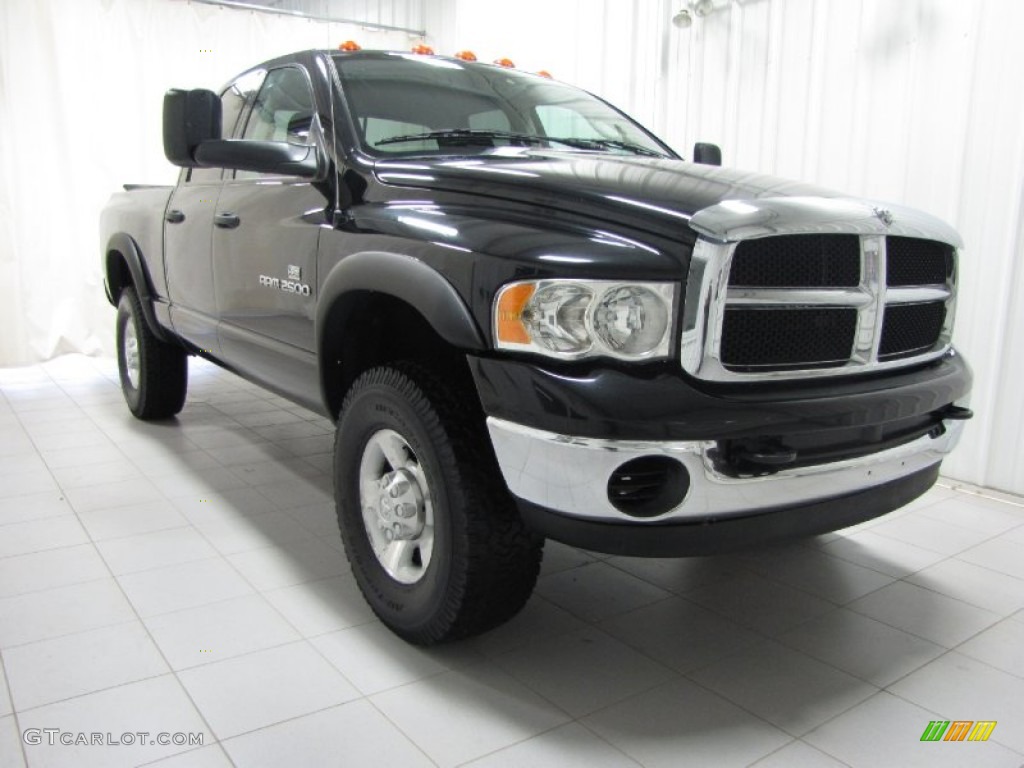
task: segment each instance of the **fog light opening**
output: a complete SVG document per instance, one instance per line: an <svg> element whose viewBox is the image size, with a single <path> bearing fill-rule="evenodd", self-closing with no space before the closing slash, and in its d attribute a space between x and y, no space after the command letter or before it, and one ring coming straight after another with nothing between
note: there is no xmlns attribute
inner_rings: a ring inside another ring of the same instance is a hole
<svg viewBox="0 0 1024 768"><path fill-rule="evenodd" d="M632 517L645 518L655 517L666 513L682 503L689 489L690 479L687 469L678 461L670 457L657 455L633 459L619 466L608 479L607 490L609 502L619 511Z"/></svg>

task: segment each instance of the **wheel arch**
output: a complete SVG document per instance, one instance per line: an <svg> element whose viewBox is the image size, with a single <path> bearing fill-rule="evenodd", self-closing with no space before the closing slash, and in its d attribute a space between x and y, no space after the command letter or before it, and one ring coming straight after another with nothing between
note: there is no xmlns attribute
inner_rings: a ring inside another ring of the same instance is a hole
<svg viewBox="0 0 1024 768"><path fill-rule="evenodd" d="M487 345L466 304L454 286L428 264L409 256L386 252L362 252L345 258L336 265L321 286L316 319L316 335L322 400L331 415L337 417L346 391L358 375L369 367L403 357L419 358L434 362L458 360L460 366L466 366L462 352L483 350Z"/></svg>
<svg viewBox="0 0 1024 768"><path fill-rule="evenodd" d="M111 236L107 243L104 255L104 271L105 289L109 302L116 307L121 293L128 286L134 287L141 304L143 316L152 333L163 341L174 342L158 323L153 305L154 292L151 280L139 247L131 236L122 231Z"/></svg>

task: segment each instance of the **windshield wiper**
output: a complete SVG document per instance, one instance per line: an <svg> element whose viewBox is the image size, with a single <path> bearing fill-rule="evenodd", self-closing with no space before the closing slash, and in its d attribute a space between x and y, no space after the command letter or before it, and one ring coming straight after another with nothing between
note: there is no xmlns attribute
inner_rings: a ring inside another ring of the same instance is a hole
<svg viewBox="0 0 1024 768"><path fill-rule="evenodd" d="M528 144L542 144L549 140L546 137L502 131L475 129L452 128L431 131L422 133L394 136L386 138L376 142L375 146L406 142L437 139L458 139L468 143L478 141L484 141L488 143L493 139L499 139Z"/></svg>
<svg viewBox="0 0 1024 768"><path fill-rule="evenodd" d="M618 149L645 156L660 157L665 157L665 155L652 149L628 142L613 139L597 138L562 138L548 137L550 141L558 142L571 146L586 149Z"/></svg>
<svg viewBox="0 0 1024 768"><path fill-rule="evenodd" d="M414 134L392 136L376 142L375 146L424 140L449 139L459 140L463 143L483 143L490 144L493 139L506 140L514 144L539 145L554 143L576 148L594 150L617 149L631 152L635 154L656 157L665 157L662 153L642 146L615 139L571 137L559 137L517 133L506 131L477 129L449 128Z"/></svg>

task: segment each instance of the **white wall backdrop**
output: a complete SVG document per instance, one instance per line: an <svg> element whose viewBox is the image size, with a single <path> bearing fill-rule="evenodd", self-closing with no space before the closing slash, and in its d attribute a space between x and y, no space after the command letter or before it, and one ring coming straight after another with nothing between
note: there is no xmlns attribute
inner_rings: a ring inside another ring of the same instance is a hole
<svg viewBox="0 0 1024 768"><path fill-rule="evenodd" d="M426 25L441 51L470 47L484 60L507 54L523 69L547 68L559 78L602 94L656 131L686 157L695 140L715 141L723 146L725 164L812 181L856 194L906 203L938 215L957 227L965 239L956 339L977 373L972 405L977 413L959 450L943 466L950 477L1024 494L1024 306L1024 54L1024 2L1007 0L714 0L717 10L683 30L669 23L685 0L518 0L514 11L496 18L493 5L475 0L428 1Z"/></svg>
<svg viewBox="0 0 1024 768"><path fill-rule="evenodd" d="M470 48L484 61L507 55L525 70L549 69L556 77L599 93L623 107L685 154L696 139L722 143L727 164L789 176L922 208L952 222L965 237L956 341L976 368L975 419L944 471L955 478L1024 494L1024 450L1018 437L1024 429L1024 356L1017 350L1024 326L1024 310L1014 297L1024 296L1024 89L1023 2L1004 0L714 0L719 9L682 31L669 22L684 0L517 0L515 5L459 0L386 0L389 24L425 28L438 53ZM212 7L179 0L1 0L0 22L0 365L41 360L66 351L108 352L112 313L102 300L96 235L99 211L109 194L124 182L171 183L175 172L161 156L160 101L167 87L215 86L246 66L277 54L308 47L333 47L350 36L368 47L408 48L409 36ZM375 3L360 0L355 7L377 22Z"/></svg>
<svg viewBox="0 0 1024 768"><path fill-rule="evenodd" d="M112 310L103 298L98 239L98 216L108 197L124 183L174 183L177 173L162 154L161 114L163 93L170 87L217 87L242 70L272 56L309 48L333 48L350 37L371 48L409 48L409 35L173 0L0 0L0 359L0 365L32 362L70 351L111 353ZM419 19L421 0L409 0L410 18L402 15L402 0L390 0L388 22L400 26ZM363 2L367 22L377 22L377 12Z"/></svg>
<svg viewBox="0 0 1024 768"><path fill-rule="evenodd" d="M354 20L394 27L401 27L411 30L423 30L423 7L425 0L240 0L244 2L289 11L299 12L307 16L316 16L337 19Z"/></svg>

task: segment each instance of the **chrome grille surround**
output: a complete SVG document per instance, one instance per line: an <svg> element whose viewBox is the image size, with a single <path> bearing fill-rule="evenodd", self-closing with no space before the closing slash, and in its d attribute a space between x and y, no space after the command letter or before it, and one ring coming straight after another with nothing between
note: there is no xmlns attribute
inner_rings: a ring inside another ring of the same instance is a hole
<svg viewBox="0 0 1024 768"><path fill-rule="evenodd" d="M682 369L699 379L729 382L818 378L900 368L941 357L950 349L956 297L956 265L962 242L957 232L939 219L910 208L854 199L793 197L723 202L700 211L690 219L690 227L700 234L691 257L683 313L681 348ZM746 307L766 310L835 307L853 308L858 316L850 355L845 361L818 361L830 367L803 367L778 369L766 364L763 370L732 370L724 364L721 355L725 309ZM791 234L845 234L859 237L860 281L856 287L786 288L734 288L729 285L730 266L738 244L746 240ZM953 247L954 268L942 285L887 287L887 237L896 235L937 241ZM945 306L945 318L936 343L924 352L891 360L878 359L886 307L942 301Z"/></svg>

